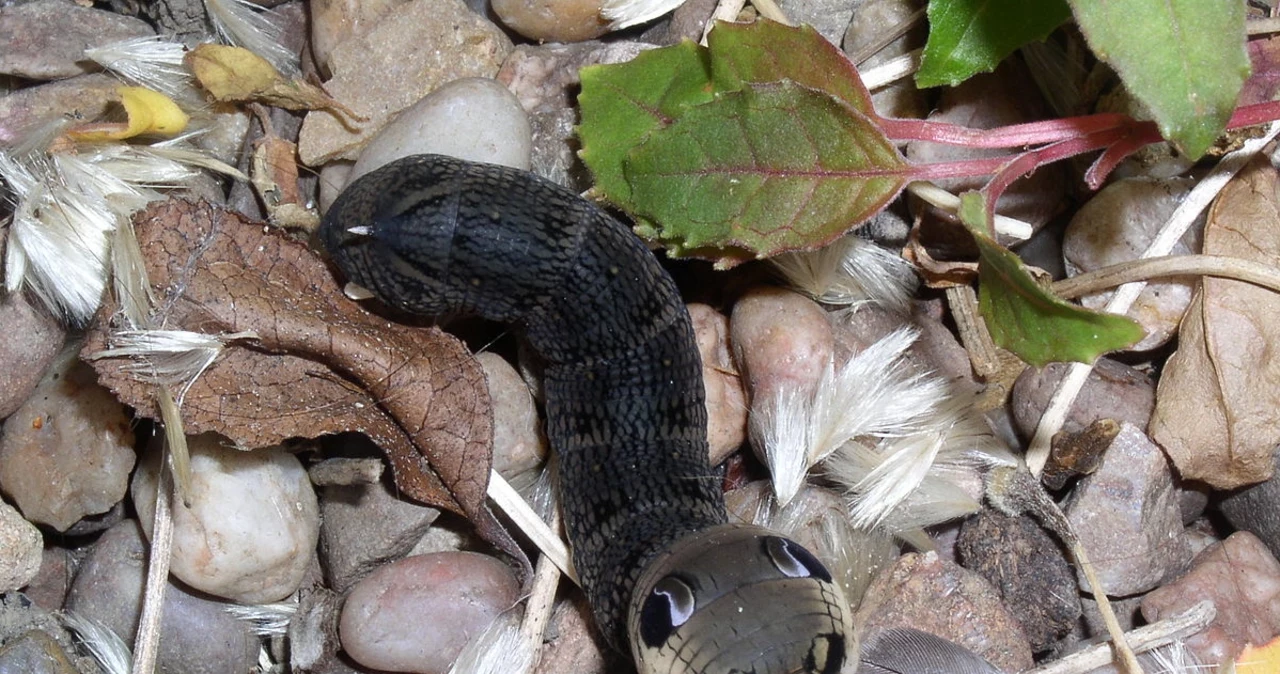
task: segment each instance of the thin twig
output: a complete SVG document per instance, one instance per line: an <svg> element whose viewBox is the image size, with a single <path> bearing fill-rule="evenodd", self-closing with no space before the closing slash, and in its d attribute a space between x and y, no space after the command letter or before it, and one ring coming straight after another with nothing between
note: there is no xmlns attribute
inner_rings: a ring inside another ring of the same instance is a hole
<svg viewBox="0 0 1280 674"><path fill-rule="evenodd" d="M1179 276L1208 276L1231 279L1255 284L1280 293L1280 270L1274 266L1246 259L1223 256L1193 254L1142 259L1123 262L1056 282L1052 286L1052 291L1061 298L1068 299L1088 295L1129 283Z"/></svg>
<svg viewBox="0 0 1280 674"><path fill-rule="evenodd" d="M1254 20L1250 20L1246 22L1246 31L1249 36L1274 33L1280 32L1280 17L1270 17Z"/></svg>
<svg viewBox="0 0 1280 674"><path fill-rule="evenodd" d="M864 46L848 58L854 65L859 65L873 56L901 37L917 25L925 15L925 9L921 8L912 13L890 29L882 34L875 40Z"/></svg>
<svg viewBox="0 0 1280 674"><path fill-rule="evenodd" d="M171 503L173 485L168 457L168 443L164 442L158 471L152 534L143 604L133 651L132 674L151 674L155 668L159 645L164 596L167 587L171 557L173 526ZM167 386L162 385L162 389L167 391Z"/></svg>
<svg viewBox="0 0 1280 674"><path fill-rule="evenodd" d="M495 471L491 471L487 495L516 525L537 548L568 577L577 582L576 574L573 569L568 550L563 541L537 514L510 484Z"/></svg>
<svg viewBox="0 0 1280 674"><path fill-rule="evenodd" d="M864 71L858 71L864 85L870 92L887 86L916 72L919 68L922 49L915 49Z"/></svg>
<svg viewBox="0 0 1280 674"><path fill-rule="evenodd" d="M936 207L955 213L960 205L959 197L931 183L923 181L917 181L907 185L907 191L919 198ZM1020 240L1028 239L1033 231L1032 226L1027 222L995 214L994 221L995 232Z"/></svg>
<svg viewBox="0 0 1280 674"><path fill-rule="evenodd" d="M765 18L787 26L794 25L774 0L750 0L760 15Z"/></svg>
<svg viewBox="0 0 1280 674"><path fill-rule="evenodd" d="M705 25L700 43L703 47L707 45L707 35L714 27L717 21L734 22L746 4L746 0L720 0L712 14Z"/></svg>
<svg viewBox="0 0 1280 674"><path fill-rule="evenodd" d="M1272 123L1264 137L1249 140L1239 149L1225 156L1212 171L1191 190L1165 224L1141 257L1148 258L1167 256L1174 245L1229 180L1251 160L1254 155L1273 140L1280 131L1280 123ZM1039 476L1048 458L1052 436L1060 430L1070 408L1092 369L1091 365L1072 363L1043 413L1026 454L1026 462L1033 475ZM1110 313L1125 314L1145 287L1144 281L1120 286L1103 310Z"/></svg>
<svg viewBox="0 0 1280 674"><path fill-rule="evenodd" d="M966 285L948 287L945 291L948 305L955 320L962 344L969 356L974 373L985 380L1000 369L999 351L995 344L985 323L979 313L977 296L972 286Z"/></svg>
<svg viewBox="0 0 1280 674"><path fill-rule="evenodd" d="M553 611L555 596L561 575L560 571L547 555L541 555L536 564L534 576L529 595L526 601L524 615L520 627L520 634L529 652L534 655L532 665L536 668L542 643Z"/></svg>
<svg viewBox="0 0 1280 674"><path fill-rule="evenodd" d="M1179 640L1183 640L1200 632L1210 624L1216 615L1216 609L1212 601L1202 601L1183 613L1131 631L1126 633L1126 638L1136 653L1142 653L1162 647ZM1112 656L1110 645L1104 643L1095 645L1029 671L1023 674L1085 674L1111 662Z"/></svg>

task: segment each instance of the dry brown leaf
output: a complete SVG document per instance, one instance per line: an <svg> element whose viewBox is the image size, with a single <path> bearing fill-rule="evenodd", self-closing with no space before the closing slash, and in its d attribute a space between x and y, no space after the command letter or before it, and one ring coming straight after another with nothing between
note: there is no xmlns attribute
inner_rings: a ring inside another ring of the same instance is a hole
<svg viewBox="0 0 1280 674"><path fill-rule="evenodd" d="M1158 386L1156 407L1150 426L1151 436L1163 447L1184 478L1202 481L1218 489L1229 489L1269 479L1273 466L1272 455L1280 439L1280 320L1280 295L1245 282L1205 277L1181 324L1178 351L1169 359ZM1226 186L1209 212L1204 238L1204 253L1238 257L1280 267L1280 174L1261 156Z"/></svg>
<svg viewBox="0 0 1280 674"><path fill-rule="evenodd" d="M387 451L398 489L417 500L464 514L472 520L480 534L527 565L527 560L484 504L491 461L492 419L484 373L459 341L435 328L412 328L389 323L346 299L325 265L303 245L265 226L208 204L173 200L153 204L133 218L157 301L156 326L212 334L253 331L260 339L235 342L187 391L181 411L187 432L218 431L245 448L269 445L291 437L310 437L342 431L359 431L368 435ZM153 388L122 371L126 358L92 360L103 384L144 415L156 417ZM99 352L107 343L106 322L116 311L105 305L82 353Z"/></svg>

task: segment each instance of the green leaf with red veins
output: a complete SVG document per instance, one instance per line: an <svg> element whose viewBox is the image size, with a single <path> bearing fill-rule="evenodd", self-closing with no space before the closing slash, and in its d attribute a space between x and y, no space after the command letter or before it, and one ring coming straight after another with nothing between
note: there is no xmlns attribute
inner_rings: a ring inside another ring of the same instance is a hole
<svg viewBox="0 0 1280 674"><path fill-rule="evenodd" d="M718 23L707 37L712 76L717 92L739 91L745 83L764 83L785 80L825 92L869 116L875 116L870 97L855 67L842 52L809 26L790 27L764 19L751 24Z"/></svg>
<svg viewBox="0 0 1280 674"><path fill-rule="evenodd" d="M596 179L595 193L625 209L630 209L631 190L624 177L623 164L625 157L651 133L668 125L688 107L711 101L713 97L706 49L687 41L682 44L643 52L628 63L592 66L581 69L581 92L578 99L581 112L581 123L577 130L583 149L579 154Z"/></svg>
<svg viewBox="0 0 1280 674"><path fill-rule="evenodd" d="M910 167L876 124L857 110L826 94L787 81L774 84L748 84L740 91L719 95L714 102L687 109L673 125L655 132L629 156L625 169L638 215L661 226L638 226L640 234L666 242L673 256L693 256L715 260L720 267L729 267L747 259L768 257L785 251L820 247L869 219L895 197L909 179Z"/></svg>

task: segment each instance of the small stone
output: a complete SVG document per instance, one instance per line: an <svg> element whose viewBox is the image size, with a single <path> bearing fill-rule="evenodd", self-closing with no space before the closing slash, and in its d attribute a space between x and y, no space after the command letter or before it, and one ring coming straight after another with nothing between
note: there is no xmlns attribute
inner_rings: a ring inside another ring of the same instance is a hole
<svg viewBox="0 0 1280 674"><path fill-rule="evenodd" d="M630 41L604 43L594 42L571 44L519 45L507 59L496 77L514 93L527 113L532 127L532 172L578 191L585 191L594 183L576 153L578 148L575 127L578 122L576 95L580 81L578 71L589 65L627 62L653 45Z"/></svg>
<svg viewBox="0 0 1280 674"><path fill-rule="evenodd" d="M728 344L729 334L728 318L708 305L695 303L688 306L701 359L708 417L708 439L711 465L718 465L741 446L747 435L747 400L741 377L737 376Z"/></svg>
<svg viewBox="0 0 1280 674"><path fill-rule="evenodd" d="M1044 530L1028 517L1012 517L993 511L985 510L963 524L956 546L962 565L983 577L996 588L1010 612L1018 620L1034 652L1045 651L1060 637L1068 633L1082 613L1072 568L1055 542Z"/></svg>
<svg viewBox="0 0 1280 674"><path fill-rule="evenodd" d="M385 471L385 465L383 459L370 457L358 458L337 457L325 459L308 467L308 476L315 487L372 485L378 482Z"/></svg>
<svg viewBox="0 0 1280 674"><path fill-rule="evenodd" d="M1190 560L1190 550L1183 536L1183 526L1171 469L1162 451L1138 427L1125 423L1104 454L1096 472L1081 479L1064 510L1067 517L1093 562L1103 590L1110 596L1127 596L1147 591L1183 569ZM1082 571L1078 573L1081 590L1089 587Z"/></svg>
<svg viewBox="0 0 1280 674"><path fill-rule="evenodd" d="M602 0L491 0L491 7L500 20L509 28L533 41L542 42L577 42L601 36L608 30L608 23L601 17Z"/></svg>
<svg viewBox="0 0 1280 674"><path fill-rule="evenodd" d="M602 648L595 634L595 624L590 607L582 596L557 602L549 623L547 634L552 636L544 642L533 674L603 674L626 671L631 664L623 660L623 656L614 650Z"/></svg>
<svg viewBox="0 0 1280 674"><path fill-rule="evenodd" d="M8 641L0 649L0 673L9 674L80 674L78 670L60 644L46 632L34 628Z"/></svg>
<svg viewBox="0 0 1280 674"><path fill-rule="evenodd" d="M665 18L655 22L639 37L640 41L662 46L669 46L679 44L685 40L697 42L701 39L706 25L718 4L717 0L686 0Z"/></svg>
<svg viewBox="0 0 1280 674"><path fill-rule="evenodd" d="M191 479L190 506L174 505L171 574L197 590L243 603L277 602L297 590L306 574L319 537L319 514L316 498L304 468L294 455L272 448L243 451L222 444L226 441L215 433L189 437ZM153 517L160 454L153 446L135 476L132 487L133 501L148 533Z"/></svg>
<svg viewBox="0 0 1280 674"><path fill-rule="evenodd" d="M840 45L854 15L855 5L848 0L779 0L779 6L787 17L796 25L810 25L829 42L835 45Z"/></svg>
<svg viewBox="0 0 1280 674"><path fill-rule="evenodd" d="M343 607L338 631L344 649L358 664L375 669L424 674L443 674L468 641L484 632L494 618L514 605L519 596L519 585L510 569L497 559L476 553L454 552L409 557L382 567L357 584L349 594ZM425 625L423 617L432 618Z"/></svg>
<svg viewBox="0 0 1280 674"><path fill-rule="evenodd" d="M366 142L394 116L444 83L465 77L492 77L512 47L510 40L494 25L469 10L460 0L416 0L389 10L369 32L345 41L334 50L330 64L334 75L325 85L326 92L368 120L348 129L344 120L327 111L314 111L307 114L299 136L299 155L307 166L318 166L334 159L355 159Z"/></svg>
<svg viewBox="0 0 1280 674"><path fill-rule="evenodd" d="M43 539L38 529L19 514L17 510L4 501L0 501L0 594L24 587L36 576L41 567Z"/></svg>
<svg viewBox="0 0 1280 674"><path fill-rule="evenodd" d="M835 338L823 309L813 300L792 291L774 287L759 287L748 292L734 304L730 322L731 340L735 356L753 399L754 407L785 386L803 392L812 391L822 375L832 362L835 346Z"/></svg>
<svg viewBox="0 0 1280 674"><path fill-rule="evenodd" d="M869 46L880 42L882 37L913 15L922 5L916 0L861 0L852 4L853 17L843 37L843 51L852 59L861 57ZM928 112L927 100L923 92L915 87L913 82L901 80L871 94L873 107L882 116L897 118L924 118ZM920 20L914 28L857 65L864 70L879 65L923 46L927 36L927 24Z"/></svg>
<svg viewBox="0 0 1280 674"><path fill-rule="evenodd" d="M0 488L9 495L28 520L65 531L83 517L106 512L123 499L135 460L131 422L123 407L111 393L97 383L94 371L71 355L65 355L52 367L27 401L6 422L0 444Z"/></svg>
<svg viewBox="0 0 1280 674"><path fill-rule="evenodd" d="M438 510L396 498L386 480L372 484L322 488L320 492L320 511L323 523L320 533L320 556L329 586L339 592L344 592L370 573L390 561L403 557L416 545L439 515Z"/></svg>
<svg viewBox="0 0 1280 674"><path fill-rule="evenodd" d="M160 633L157 673L162 674L243 674L255 669L259 645L247 623L236 619L225 609L228 605L195 596L183 587L170 581L165 590ZM137 521L128 520L107 531L91 547L74 580L67 602L67 610L101 623L127 643L134 642L141 609L148 548Z"/></svg>
<svg viewBox="0 0 1280 674"><path fill-rule="evenodd" d="M0 296L0 384L0 419L10 416L28 399L64 343L66 330L42 307L32 304L26 294L21 292L8 292Z"/></svg>
<svg viewBox="0 0 1280 674"><path fill-rule="evenodd" d="M528 171L532 142L529 121L516 97L503 85L490 78L470 77L455 80L441 86L403 111L373 136L363 150L347 180L353 181L366 173L403 157L421 154L442 154L471 161L503 165Z"/></svg>
<svg viewBox="0 0 1280 674"><path fill-rule="evenodd" d="M1066 228L1063 240L1063 253L1068 273L1072 276L1138 258L1154 239L1167 220L1196 181L1190 178L1168 178L1164 179L1130 178L1111 183L1087 201L1075 214ZM1146 333L1145 337L1129 349L1137 351L1149 350L1167 343L1174 335L1198 284L1191 278L1157 279L1149 282L1127 313L1141 324ZM1183 255L1200 252L1204 221L1203 213L1168 254ZM1082 305L1099 310L1111 299L1114 290L1081 297Z"/></svg>
<svg viewBox="0 0 1280 674"><path fill-rule="evenodd" d="M907 627L931 633L965 647L1007 673L1028 670L1033 664L1032 654L1018 622L1001 602L997 591L979 576L952 563L941 561L934 552L924 554L908 553L899 558L896 564L880 574L869 589L854 619L854 625L863 625L864 635L876 629Z"/></svg>
<svg viewBox="0 0 1280 674"><path fill-rule="evenodd" d="M1104 357L1097 360L1063 425L1063 430L1072 433L1080 432L1099 419L1112 419L1145 428L1150 420L1155 402L1155 386L1150 377L1129 366ZM1069 366L1061 363L1055 363L1039 369L1027 367L1015 382L1010 397L1010 403L1016 428L1026 439L1032 436L1047 404L1066 372Z"/></svg>
<svg viewBox="0 0 1280 674"><path fill-rule="evenodd" d="M494 417L494 446L493 469L509 480L534 470L544 463L548 455L548 445L540 430L540 425L536 404L528 387L514 367L496 353L486 352L475 356L486 375Z"/></svg>
<svg viewBox="0 0 1280 674"><path fill-rule="evenodd" d="M329 0L309 4L311 15L311 50L317 65L324 74L329 74L329 59L334 49L347 40L363 34L376 25L383 15L407 2L409 0Z"/></svg>
<svg viewBox="0 0 1280 674"><path fill-rule="evenodd" d="M350 174L354 167L354 162L347 160L334 160L325 164L319 173L319 181L318 200L321 212L327 211L349 181Z"/></svg>
<svg viewBox="0 0 1280 674"><path fill-rule="evenodd" d="M297 609L289 622L286 639L289 645L289 663L293 672L306 672L317 674L344 670L338 668L345 666L337 655L341 647L336 633L341 604L341 595L321 585L302 589L299 593ZM345 671L355 672L348 667Z"/></svg>
<svg viewBox="0 0 1280 674"><path fill-rule="evenodd" d="M36 605L50 612L61 610L66 600L74 574L75 560L67 549L59 547L49 547L44 549L38 572L22 591ZM6 549L1 544L0 550Z"/></svg>
<svg viewBox="0 0 1280 674"><path fill-rule="evenodd" d="M154 30L141 20L113 12L88 8L66 0L35 0L31 2L10 4L0 9L0 43L5 46L0 52L0 73L41 80L66 78L101 69L85 56L85 50L127 39L154 35Z"/></svg>
<svg viewBox="0 0 1280 674"><path fill-rule="evenodd" d="M1280 633L1280 563L1255 536L1247 532L1237 532L1219 544L1212 545L1196 557L1187 573L1173 582L1149 593L1142 602L1142 615L1149 623L1179 614L1206 599L1214 602L1218 614L1206 629L1186 639L1186 644L1205 666L1215 667L1235 659L1247 644L1264 644Z"/></svg>
<svg viewBox="0 0 1280 674"><path fill-rule="evenodd" d="M21 89L0 98L0 145L11 146L25 139L28 131L49 119L64 116L80 119L94 119L103 115L114 101L118 101L119 80L103 74L90 74L50 83Z"/></svg>
<svg viewBox="0 0 1280 674"><path fill-rule="evenodd" d="M1236 529L1252 532L1271 550L1272 554L1280 558L1280 453L1272 457L1277 469L1267 481L1235 491L1219 502L1218 509Z"/></svg>

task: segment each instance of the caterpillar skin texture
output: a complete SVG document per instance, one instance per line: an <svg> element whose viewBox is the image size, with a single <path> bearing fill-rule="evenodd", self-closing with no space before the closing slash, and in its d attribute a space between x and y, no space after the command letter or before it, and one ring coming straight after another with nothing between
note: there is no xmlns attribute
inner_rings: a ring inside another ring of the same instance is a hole
<svg viewBox="0 0 1280 674"><path fill-rule="evenodd" d="M324 217L319 236L344 275L388 305L416 314L468 313L516 325L547 362L544 380L548 437L559 454L563 512L577 570L603 634L619 649L629 642L640 674L839 672L852 639L848 607L826 569L802 546L757 527L728 524L718 479L709 467L701 366L689 317L673 281L646 247L626 227L574 193L525 171L423 154L399 160L363 176L347 187Z"/></svg>

